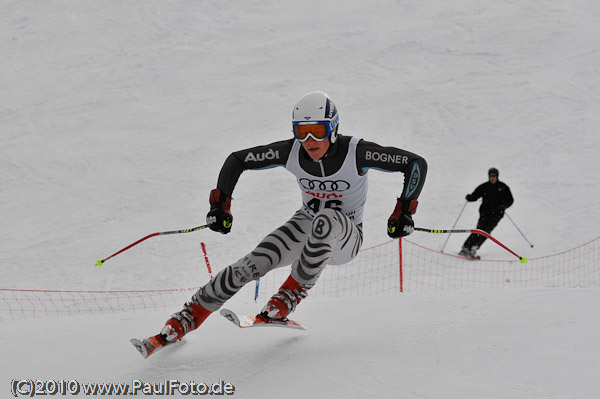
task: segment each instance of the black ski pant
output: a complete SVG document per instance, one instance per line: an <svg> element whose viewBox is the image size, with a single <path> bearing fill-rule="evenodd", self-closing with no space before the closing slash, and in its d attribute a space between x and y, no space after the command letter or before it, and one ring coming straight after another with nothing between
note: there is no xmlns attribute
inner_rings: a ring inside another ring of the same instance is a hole
<svg viewBox="0 0 600 399"><path fill-rule="evenodd" d="M491 215L481 214L477 224L477 229L482 230L490 234L497 225L504 215ZM463 248L474 251L478 250L488 237L478 234L470 234L463 245Z"/></svg>

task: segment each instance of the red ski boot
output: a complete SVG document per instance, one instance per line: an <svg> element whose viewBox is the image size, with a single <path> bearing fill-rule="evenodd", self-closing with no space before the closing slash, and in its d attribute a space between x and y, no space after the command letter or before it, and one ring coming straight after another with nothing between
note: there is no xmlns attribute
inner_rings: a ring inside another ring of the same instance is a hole
<svg viewBox="0 0 600 399"><path fill-rule="evenodd" d="M212 312L205 309L202 305L192 302L188 302L180 312L173 314L159 334L142 340L132 339L130 341L145 359L160 349L168 345L181 341L185 334L198 328Z"/></svg>
<svg viewBox="0 0 600 399"><path fill-rule="evenodd" d="M287 316L294 311L298 303L307 296L307 290L311 287L303 286L290 275L280 288L278 292L272 296L262 310L256 317L255 323L269 323L275 320L282 321L287 320Z"/></svg>

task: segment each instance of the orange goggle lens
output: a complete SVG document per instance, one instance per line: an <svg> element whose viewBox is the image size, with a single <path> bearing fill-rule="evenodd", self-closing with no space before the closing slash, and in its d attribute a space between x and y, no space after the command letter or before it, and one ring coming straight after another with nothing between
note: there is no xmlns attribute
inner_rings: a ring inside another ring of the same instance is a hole
<svg viewBox="0 0 600 399"><path fill-rule="evenodd" d="M328 128L328 124L324 123L318 123L314 124L305 124L301 125L299 124L293 126L295 138L301 142L306 141L309 136L318 141L322 141L329 137L330 133Z"/></svg>

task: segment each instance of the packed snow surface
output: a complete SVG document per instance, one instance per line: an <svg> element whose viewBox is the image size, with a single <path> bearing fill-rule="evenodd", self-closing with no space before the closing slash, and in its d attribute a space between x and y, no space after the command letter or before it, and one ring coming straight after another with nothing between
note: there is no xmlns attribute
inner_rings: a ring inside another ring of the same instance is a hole
<svg viewBox="0 0 600 399"><path fill-rule="evenodd" d="M95 261L152 232L189 228L204 224L209 196L224 160L232 151L289 138L292 106L306 91L328 91L340 111L340 132L415 152L428 160L429 172L414 222L423 228L450 228L455 222L469 192L486 180L488 167L497 167L516 200L508 213L533 245L533 249L505 218L493 234L528 259L562 252L597 237L600 223L598 171L600 164L600 2L592 0L422 1L209 1L22 1L1 1L0 32L0 288L51 290L143 290L195 287L208 281L199 242L205 241L215 273L243 255L300 207L300 197L294 178L282 168L243 173L235 192L233 230L227 237L208 231L152 239L96 268ZM143 360L128 341L157 333L175 308L158 311L5 321L1 323L0 390L9 393L13 379L67 380L127 383L172 380L213 383L222 380L235 386L235 398L596 398L600 391L600 289L556 288L446 291L343 298L307 298L293 315L308 331L273 329L239 330L217 315L212 317L183 344ZM403 175L370 171L370 193L365 211L365 248L388 240L384 225L401 190ZM415 232L409 239L439 251L445 237ZM263 305L246 296L232 299L231 307L240 312L254 313ZM456 228L473 228L477 219L477 204L468 204ZM487 259L510 259L505 250L488 242L479 253ZM445 251L456 253L466 236L452 235Z"/></svg>

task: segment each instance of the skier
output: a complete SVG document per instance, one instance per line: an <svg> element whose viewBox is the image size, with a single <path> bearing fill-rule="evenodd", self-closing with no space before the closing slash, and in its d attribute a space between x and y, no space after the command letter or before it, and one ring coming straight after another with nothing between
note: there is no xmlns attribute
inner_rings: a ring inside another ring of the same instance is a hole
<svg viewBox="0 0 600 399"><path fill-rule="evenodd" d="M207 223L212 230L225 234L230 232L233 220L231 209L232 195L238 179L244 170L284 167L296 177L302 195L302 206L289 220L264 238L255 249L221 271L209 282L198 290L179 312L173 314L159 334L134 344L145 358L161 347L178 340L201 325L210 314L218 309L247 283L263 276L275 268L292 265L291 273L279 290L268 301L256 318L257 323L267 323L284 320L308 294L327 264L342 265L352 260L359 252L363 239L362 226L363 212L367 191L367 173L369 169L404 173L404 182L400 197L396 199L395 207L387 222L388 236L395 238L406 236L414 231L413 215L416 211L419 197L427 172L427 163L421 156L393 147L386 147L354 137L339 135L339 116L336 107L325 92L312 92L305 95L293 108L292 119L293 138L235 152L227 158L220 172L216 188L209 195L210 210L207 215Z"/></svg>
<svg viewBox="0 0 600 399"><path fill-rule="evenodd" d="M499 173L498 169L494 168L490 168L488 172L489 180L476 188L473 193L466 195L466 201L473 202L482 197L482 203L479 209L480 216L477 224L477 228L490 234L497 225L504 215L504 211L513 204L514 200L509 187L498 179ZM479 259L476 252L487 238L484 236L476 234L471 234L466 240L463 245L459 255L469 258L475 259Z"/></svg>

